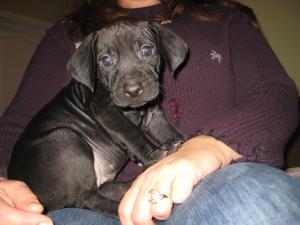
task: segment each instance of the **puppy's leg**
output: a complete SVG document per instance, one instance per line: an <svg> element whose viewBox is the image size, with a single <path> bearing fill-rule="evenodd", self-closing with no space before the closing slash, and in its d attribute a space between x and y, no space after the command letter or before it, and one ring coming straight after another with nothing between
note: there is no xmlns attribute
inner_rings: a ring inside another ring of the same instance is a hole
<svg viewBox="0 0 300 225"><path fill-rule="evenodd" d="M24 181L38 197L41 202L47 211L55 210L68 207L87 208L108 215L116 217L117 215L118 202L105 198L99 190L96 182L96 178L93 161L93 155L89 145L74 132L68 129L59 129L48 133L44 136L34 140L24 142L20 141L12 156L12 160L8 172L10 178Z"/></svg>
<svg viewBox="0 0 300 225"><path fill-rule="evenodd" d="M98 107L100 106L94 108L96 118L98 122L110 135L116 145L121 147L126 153L131 160L140 163L147 166L152 164L166 155L166 153L150 142L142 130L133 122L129 118L125 116L120 108L116 107L112 106L108 107ZM101 114L101 118L97 116Z"/></svg>
<svg viewBox="0 0 300 225"><path fill-rule="evenodd" d="M184 139L184 136L177 131L171 124L168 120L162 108L158 105L155 106L150 108L146 111L146 112L141 126L144 131L161 144L167 141L172 140L180 140Z"/></svg>
<svg viewBox="0 0 300 225"><path fill-rule="evenodd" d="M126 182L113 181L109 181L101 185L99 189L101 195L108 199L115 201L120 202L124 195L132 184L134 182L130 181Z"/></svg>
<svg viewBox="0 0 300 225"><path fill-rule="evenodd" d="M89 191L84 193L83 192L81 196L79 196L78 201L73 207L80 208L88 209L94 211L95 211L104 215L115 218L118 218L118 211L119 201L114 201L105 197L103 197L101 192L97 190L92 190L94 191Z"/></svg>
<svg viewBox="0 0 300 225"><path fill-rule="evenodd" d="M155 106L147 110L143 119L142 125L142 130L161 145L161 149L163 150L167 150L171 152L172 152L176 151L181 144L186 138L175 129L168 120L162 108L158 105Z"/></svg>

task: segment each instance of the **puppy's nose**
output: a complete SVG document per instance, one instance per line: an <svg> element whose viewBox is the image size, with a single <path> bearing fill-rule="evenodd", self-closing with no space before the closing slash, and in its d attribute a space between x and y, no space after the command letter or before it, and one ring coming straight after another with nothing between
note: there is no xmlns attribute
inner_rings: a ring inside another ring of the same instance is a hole
<svg viewBox="0 0 300 225"><path fill-rule="evenodd" d="M143 87L141 83L139 82L129 82L131 83L127 83L123 86L124 92L125 95L132 98L138 97L143 91Z"/></svg>

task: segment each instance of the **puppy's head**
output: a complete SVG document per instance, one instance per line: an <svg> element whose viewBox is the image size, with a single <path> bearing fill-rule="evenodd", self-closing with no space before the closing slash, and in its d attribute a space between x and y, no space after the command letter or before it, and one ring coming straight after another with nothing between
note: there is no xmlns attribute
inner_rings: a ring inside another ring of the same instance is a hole
<svg viewBox="0 0 300 225"><path fill-rule="evenodd" d="M189 49L182 39L166 28L156 23L140 22L119 21L92 34L87 37L69 60L68 69L74 79L88 87L93 93L99 82L108 90L115 104L121 107L139 107L156 98L159 93L159 76L162 60L164 60L171 71L173 73L185 59Z"/></svg>

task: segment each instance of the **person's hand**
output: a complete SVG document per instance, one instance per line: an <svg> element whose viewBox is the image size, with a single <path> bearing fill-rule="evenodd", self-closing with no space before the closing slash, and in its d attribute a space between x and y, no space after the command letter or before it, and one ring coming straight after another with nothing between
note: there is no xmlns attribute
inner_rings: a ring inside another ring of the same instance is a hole
<svg viewBox="0 0 300 225"><path fill-rule="evenodd" d="M0 178L0 225L54 225L50 218L42 214L43 210L43 206L39 202L36 196L33 194L25 183L19 181L7 180L3 178Z"/></svg>
<svg viewBox="0 0 300 225"><path fill-rule="evenodd" d="M177 152L161 160L144 171L135 181L123 198L119 206L119 214L122 225L154 225L153 217L159 220L165 220L169 218L172 209L173 203L182 203L191 193L194 186L204 177L216 170L229 164L234 159L241 157L241 156L225 144L211 137L205 136L199 136L186 141ZM148 193L152 188L169 197L163 198L154 204L149 202Z"/></svg>

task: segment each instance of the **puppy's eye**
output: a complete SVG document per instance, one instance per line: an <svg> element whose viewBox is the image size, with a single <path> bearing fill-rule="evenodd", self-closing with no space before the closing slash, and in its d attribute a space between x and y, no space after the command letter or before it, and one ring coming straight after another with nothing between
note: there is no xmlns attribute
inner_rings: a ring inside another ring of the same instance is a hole
<svg viewBox="0 0 300 225"><path fill-rule="evenodd" d="M149 56L153 54L153 47L148 45L143 45L141 51L142 49L142 55L145 56Z"/></svg>
<svg viewBox="0 0 300 225"><path fill-rule="evenodd" d="M104 66L108 66L112 64L112 58L110 56L106 55L103 56L103 58L102 56L100 60L101 62Z"/></svg>

